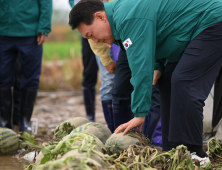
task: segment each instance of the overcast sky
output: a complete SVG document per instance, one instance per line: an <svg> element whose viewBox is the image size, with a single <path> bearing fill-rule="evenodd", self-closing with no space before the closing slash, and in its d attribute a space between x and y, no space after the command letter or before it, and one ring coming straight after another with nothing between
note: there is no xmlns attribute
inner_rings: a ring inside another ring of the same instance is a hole
<svg viewBox="0 0 222 170"><path fill-rule="evenodd" d="M69 0L53 0L53 8L56 9L61 9L64 10L62 9L68 10L72 9L71 8L69 4Z"/></svg>

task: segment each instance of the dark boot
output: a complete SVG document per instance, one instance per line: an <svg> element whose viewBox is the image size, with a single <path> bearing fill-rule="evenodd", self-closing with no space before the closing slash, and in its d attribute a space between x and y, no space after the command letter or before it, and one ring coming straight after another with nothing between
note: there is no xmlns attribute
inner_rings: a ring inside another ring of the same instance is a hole
<svg viewBox="0 0 222 170"><path fill-rule="evenodd" d="M187 150L191 152L190 153L196 152L196 155L202 158L204 158L206 156L203 150L203 146L193 145L188 144L184 144L186 147L187 145Z"/></svg>
<svg viewBox="0 0 222 170"><path fill-rule="evenodd" d="M0 91L0 127L6 127L11 129L12 127L12 115L11 111L12 103L12 97L11 88L1 88Z"/></svg>
<svg viewBox="0 0 222 170"><path fill-rule="evenodd" d="M157 126L160 119L160 110L153 107L151 107L149 113L145 118L145 120L142 126L142 129L141 130L145 136L149 138L151 141L152 139L152 138Z"/></svg>
<svg viewBox="0 0 222 170"><path fill-rule="evenodd" d="M115 129L120 125L129 121L134 118L134 115L132 111L131 112L131 107L130 105L122 106L117 105L113 105L113 113L114 123Z"/></svg>
<svg viewBox="0 0 222 170"><path fill-rule="evenodd" d="M107 123L108 127L112 133L113 133L115 129L114 126L113 114L112 105L112 100L103 100L102 103L103 110L105 119Z"/></svg>
<svg viewBox="0 0 222 170"><path fill-rule="evenodd" d="M32 115L33 110L38 90L36 89L29 89L27 90L22 90L21 104L21 108L20 123L20 131L25 131L30 132L32 131L31 126L30 120Z"/></svg>
<svg viewBox="0 0 222 170"><path fill-rule="evenodd" d="M13 103L13 125L18 125L19 127L20 120L20 116L21 100L21 92L14 88L13 91L13 100L14 98Z"/></svg>
<svg viewBox="0 0 222 170"><path fill-rule="evenodd" d="M96 121L95 120L95 88L89 88L83 87L83 94L85 106L86 113L87 115L87 119L92 122Z"/></svg>

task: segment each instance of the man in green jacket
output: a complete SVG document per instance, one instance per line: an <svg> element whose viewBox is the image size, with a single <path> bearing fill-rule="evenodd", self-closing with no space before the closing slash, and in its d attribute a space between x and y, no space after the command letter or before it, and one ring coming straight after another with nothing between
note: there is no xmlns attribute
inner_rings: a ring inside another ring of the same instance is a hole
<svg viewBox="0 0 222 170"><path fill-rule="evenodd" d="M204 102L207 97L219 71L222 65L222 52L221 48L222 44L222 1L218 0L189 0L185 1L181 0L118 0L108 3L103 4L97 0L82 0L71 10L69 23L73 29L77 28L83 37L91 39L96 42L102 42L110 44L114 42L126 50L129 64L132 74L131 83L134 88L131 105L135 117L130 121L119 126L116 131L116 134L125 128L124 134L131 128L136 127L139 132L145 117L148 113L151 101L152 84L156 84L157 80L160 78L158 82L160 90L161 102L161 114L163 142L163 150L166 151L180 144L186 145L191 152L194 151L200 156L205 156L202 149L203 117L202 113L203 111ZM168 59L168 63L164 69L163 60Z"/></svg>
<svg viewBox="0 0 222 170"><path fill-rule="evenodd" d="M39 85L39 79L41 70L42 50L42 45L46 37L51 30L52 1L53 0L1 0L0 3L0 127L5 127L12 128L11 120L11 111L12 99L11 88L14 82L14 74L16 57L20 54L21 70L21 99L20 113L21 111L20 120L20 131L26 131L31 132L30 121Z"/></svg>

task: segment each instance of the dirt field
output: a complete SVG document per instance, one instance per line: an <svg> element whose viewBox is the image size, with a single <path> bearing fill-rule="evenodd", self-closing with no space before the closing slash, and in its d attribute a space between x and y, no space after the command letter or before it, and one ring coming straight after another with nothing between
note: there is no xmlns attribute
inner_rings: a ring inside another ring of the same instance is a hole
<svg viewBox="0 0 222 170"><path fill-rule="evenodd" d="M38 133L35 138L41 139L44 142L51 141L55 127L65 120L72 117L85 117L85 110L84 106L83 97L80 92L78 93L66 92L44 93L40 92L35 105L34 112L32 118L37 119L38 121ZM14 157L5 157L4 164L0 164L0 168L6 169L17 170L22 170L24 166L31 164L27 161L25 162L20 160L14 160ZM105 120L103 115L101 103L99 93L96 96L96 122L105 124ZM217 158L211 160L213 164L217 164L221 162L221 159ZM12 165L12 159L14 163ZM160 151L161 154L161 148Z"/></svg>
<svg viewBox="0 0 222 170"><path fill-rule="evenodd" d="M32 118L34 118L38 119L38 135L36 136L42 136L42 140L46 140L50 137L51 137L55 127L65 120L72 117L85 117L86 113L85 112L83 97L79 91L79 94L71 95L68 94L70 93L47 93L43 95L43 93L39 93L39 97L38 97L35 105L34 112ZM105 124L105 120L104 118L99 94L97 94L96 97L96 122L102 123ZM44 97L41 96L46 96Z"/></svg>

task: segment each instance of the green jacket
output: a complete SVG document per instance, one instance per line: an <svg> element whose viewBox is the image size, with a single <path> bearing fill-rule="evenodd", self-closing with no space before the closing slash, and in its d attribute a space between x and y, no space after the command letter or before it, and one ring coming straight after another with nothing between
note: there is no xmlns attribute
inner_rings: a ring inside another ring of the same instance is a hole
<svg viewBox="0 0 222 170"><path fill-rule="evenodd" d="M72 9L74 7L75 5L76 4L81 0L69 0L69 3Z"/></svg>
<svg viewBox="0 0 222 170"><path fill-rule="evenodd" d="M72 9L74 6L75 6L74 1L75 0L69 0L69 3Z"/></svg>
<svg viewBox="0 0 222 170"><path fill-rule="evenodd" d="M180 59L188 43L198 35L202 31L209 26L222 20L222 0L115 0L115 1L103 4L111 27L112 32L117 43L121 46L125 46L129 64L132 74L131 83L134 88L131 99L131 106L135 117L147 116L151 103L153 72L155 67L156 70L162 70L164 66L161 61L166 58L170 62L178 62Z"/></svg>
<svg viewBox="0 0 222 170"><path fill-rule="evenodd" d="M46 36L51 30L51 26L52 4L52 0L0 0L0 36L24 37L33 36L37 36L38 34L39 33L44 32Z"/></svg>

